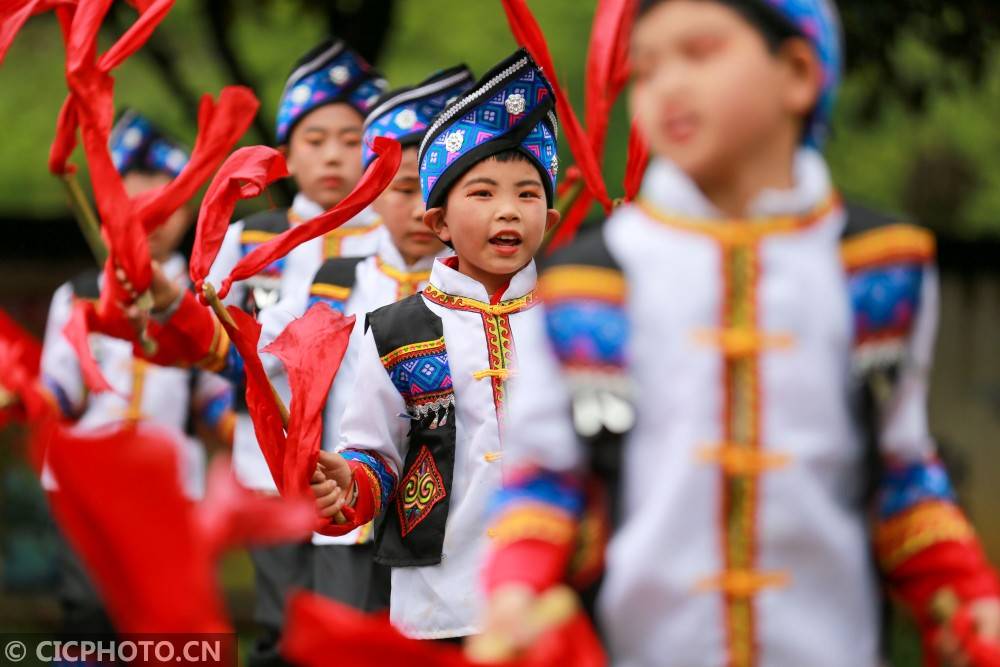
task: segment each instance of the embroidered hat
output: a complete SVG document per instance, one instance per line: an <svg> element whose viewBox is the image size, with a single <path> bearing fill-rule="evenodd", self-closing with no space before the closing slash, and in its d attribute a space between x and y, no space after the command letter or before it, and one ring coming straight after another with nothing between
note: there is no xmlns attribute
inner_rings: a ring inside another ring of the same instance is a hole
<svg viewBox="0 0 1000 667"><path fill-rule="evenodd" d="M382 136L394 139L404 146L419 145L426 131L437 115L469 89L475 81L471 71L464 65L459 65L435 74L416 86L399 89L385 93L375 103L364 124L363 151L362 155L363 167L367 168L375 156L370 146L376 137Z"/></svg>
<svg viewBox="0 0 1000 667"><path fill-rule="evenodd" d="M310 51L297 62L285 85L279 104L276 127L276 140L278 145L288 143L293 128L305 115L321 106L334 103L347 103L364 117L387 85L379 73L340 39L326 40Z"/></svg>
<svg viewBox="0 0 1000 667"><path fill-rule="evenodd" d="M113 163L119 173L124 174L132 170L162 172L174 177L178 176L188 162L189 156L186 150L163 134L151 121L134 110L126 108L121 114L110 135L109 146Z"/></svg>
<svg viewBox="0 0 1000 667"><path fill-rule="evenodd" d="M823 82L819 100L810 118L804 139L806 143L815 147L820 146L825 140L832 117L836 93L842 77L843 59L842 34L840 20L835 3L831 0L751 0L775 12L778 18L788 22L795 32L809 40L816 50L823 73Z"/></svg>
<svg viewBox="0 0 1000 667"><path fill-rule="evenodd" d="M837 90L841 81L843 65L843 45L840 19L834 0L716 0L743 14L770 37L798 35L808 40L816 50L823 73L823 82L819 100L809 119L803 138L804 143L814 147L821 146L826 137L831 119ZM643 0L639 6L640 15L665 0Z"/></svg>
<svg viewBox="0 0 1000 667"><path fill-rule="evenodd" d="M521 49L495 67L461 98L442 112L427 131L419 151L420 178L423 195L428 208L442 205L449 189L471 167L486 158L514 148L528 156L542 174L548 204L552 206L558 169L557 146L558 127L553 90L538 66L527 52Z"/></svg>

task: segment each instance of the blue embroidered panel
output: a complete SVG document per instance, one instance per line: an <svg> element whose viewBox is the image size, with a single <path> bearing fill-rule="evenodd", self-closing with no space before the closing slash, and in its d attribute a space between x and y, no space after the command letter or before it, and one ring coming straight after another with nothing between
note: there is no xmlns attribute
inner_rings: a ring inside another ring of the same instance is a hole
<svg viewBox="0 0 1000 667"><path fill-rule="evenodd" d="M624 366L626 344L629 333L629 324L625 311L620 305L594 300L574 299L548 304L546 308L546 321L549 338L560 361L565 365L588 366Z"/></svg>
<svg viewBox="0 0 1000 667"><path fill-rule="evenodd" d="M348 449L341 452L342 457L350 461L357 461L366 465L375 473L379 480L381 488L380 503L380 508L387 507L390 499L395 492L397 483L396 476L391 470L381 456L361 450Z"/></svg>
<svg viewBox="0 0 1000 667"><path fill-rule="evenodd" d="M574 516L582 515L584 505L584 495L576 478L568 475L541 470L536 470L525 474L511 483L505 484L491 499L489 514L495 515L521 503L540 503L558 508Z"/></svg>
<svg viewBox="0 0 1000 667"><path fill-rule="evenodd" d="M235 344L230 344L228 351L225 365L220 372L221 375L238 386L242 386L242 382L244 381L245 371L244 361Z"/></svg>
<svg viewBox="0 0 1000 667"><path fill-rule="evenodd" d="M908 335L919 307L924 271L923 265L909 264L863 270L849 277L849 292L854 311L856 339L862 341L868 338L897 335Z"/></svg>
<svg viewBox="0 0 1000 667"><path fill-rule="evenodd" d="M231 387L221 391L202 406L200 410L200 416L205 425L212 427L216 427L222 417L233 404L234 400L234 393Z"/></svg>
<svg viewBox="0 0 1000 667"><path fill-rule="evenodd" d="M904 466L891 467L883 473L882 483L879 492L879 516L884 519L900 513L924 501L933 500L955 501L955 495L946 470L940 461L932 460Z"/></svg>
<svg viewBox="0 0 1000 667"><path fill-rule="evenodd" d="M327 297L316 295L310 295L308 302L307 309L318 303L322 303L343 314L346 314L346 301L339 300Z"/></svg>
<svg viewBox="0 0 1000 667"><path fill-rule="evenodd" d="M382 359L391 380L410 407L417 407L440 399L453 391L452 380L447 352L442 340L431 345L422 344L400 348Z"/></svg>

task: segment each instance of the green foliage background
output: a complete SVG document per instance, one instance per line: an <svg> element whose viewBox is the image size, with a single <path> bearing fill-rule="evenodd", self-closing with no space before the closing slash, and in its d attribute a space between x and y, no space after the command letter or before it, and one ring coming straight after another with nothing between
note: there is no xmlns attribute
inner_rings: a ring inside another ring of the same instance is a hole
<svg viewBox="0 0 1000 667"><path fill-rule="evenodd" d="M881 84L874 69L853 71L844 87L828 155L839 187L848 195L887 209L906 211L949 236L967 238L1000 237L1000 134L994 128L1000 101L1000 51L989 53L985 77L975 85L915 37L903 40L891 54L907 84L923 85L930 91L923 109L915 112L890 95L881 99L874 119L867 109L868 93ZM0 71L0 216L46 218L65 214L62 189L46 170L46 158L58 110L65 93L62 69L63 53L57 25L52 15L32 19L15 43ZM499 2L480 0L475 2L398 0L389 42L379 65L394 85L411 84L435 69L463 61L480 73L514 48ZM325 20L306 3L276 0L240 4L241 13L234 27L241 57L256 80L268 126L289 65L323 35ZM227 82L213 50L212 40L196 0L181 0L157 32L192 91L216 93ZM576 0L547 0L531 4L548 36L560 78L578 105L582 105L583 69L593 4ZM118 71L117 103L134 106L189 142L195 129L183 108L167 91L156 68L140 53ZM619 104L612 127L606 168L612 189L621 182L627 137L624 105ZM911 185L911 174L918 163L925 167Z"/></svg>

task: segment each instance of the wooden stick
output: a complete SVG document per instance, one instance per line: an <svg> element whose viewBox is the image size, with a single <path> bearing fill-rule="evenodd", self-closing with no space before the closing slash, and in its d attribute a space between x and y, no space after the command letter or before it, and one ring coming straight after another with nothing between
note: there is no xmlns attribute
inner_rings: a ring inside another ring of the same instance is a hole
<svg viewBox="0 0 1000 667"><path fill-rule="evenodd" d="M234 329L238 328L235 322L220 300L214 287L211 283L205 282L203 288L203 292L205 297L218 319L228 326ZM289 420L289 411L283 400L274 387L269 383L272 395L280 413L283 426L287 432Z"/></svg>
<svg viewBox="0 0 1000 667"><path fill-rule="evenodd" d="M68 172L59 176L65 188L77 223L93 255L99 266L103 266L108 256L108 251L100 231L100 224L96 215L81 187L75 172Z"/></svg>

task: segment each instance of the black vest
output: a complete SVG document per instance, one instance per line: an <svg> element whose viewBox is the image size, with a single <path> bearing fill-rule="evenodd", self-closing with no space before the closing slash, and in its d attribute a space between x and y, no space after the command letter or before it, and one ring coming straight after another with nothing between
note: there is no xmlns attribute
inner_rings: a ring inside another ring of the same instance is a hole
<svg viewBox="0 0 1000 667"><path fill-rule="evenodd" d="M426 305L421 295L417 294L369 313L366 324L372 334L386 370L405 402L410 420L407 454L396 490L393 507L387 507L377 534L376 562L392 567L429 566L441 563L446 521L449 510L456 449L455 400L441 320Z"/></svg>
<svg viewBox="0 0 1000 667"><path fill-rule="evenodd" d="M257 213L245 219L241 239L241 246L256 245L265 240L264 236L275 236L284 232L290 228L287 209L275 209ZM246 312L253 314L259 312L262 308L277 302L280 297L280 283L269 276L258 276L249 277L245 282L247 290L244 302L238 305Z"/></svg>

